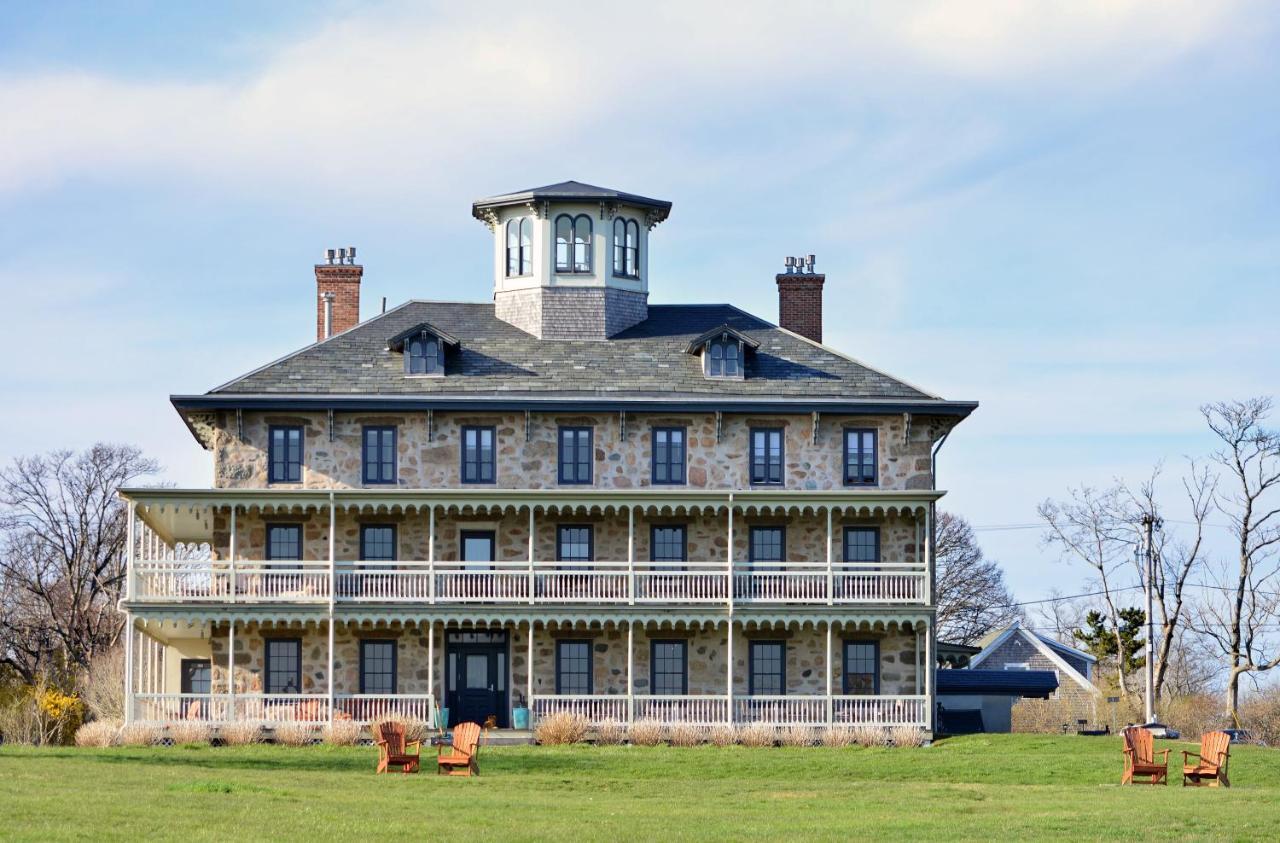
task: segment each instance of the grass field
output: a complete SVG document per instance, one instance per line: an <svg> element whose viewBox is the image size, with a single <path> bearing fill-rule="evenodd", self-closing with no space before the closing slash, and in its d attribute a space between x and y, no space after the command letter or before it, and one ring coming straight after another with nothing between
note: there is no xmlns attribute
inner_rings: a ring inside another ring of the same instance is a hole
<svg viewBox="0 0 1280 843"><path fill-rule="evenodd" d="M546 839L936 839L1280 839L1280 749L1233 747L1231 790L1183 789L1174 775L1170 787L1120 787L1119 738L995 735L953 738L922 749L825 749L518 747L485 749L481 756L483 777L471 780L438 778L435 774L374 776L372 748L192 747L105 750L0 748L0 836L11 840L146 838L192 840L246 838L305 839L361 838ZM1176 751L1192 745L1169 742Z"/></svg>

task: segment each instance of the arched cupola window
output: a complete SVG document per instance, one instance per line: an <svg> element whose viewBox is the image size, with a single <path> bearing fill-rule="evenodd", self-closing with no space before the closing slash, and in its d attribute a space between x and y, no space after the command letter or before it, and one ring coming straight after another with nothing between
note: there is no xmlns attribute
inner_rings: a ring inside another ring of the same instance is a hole
<svg viewBox="0 0 1280 843"><path fill-rule="evenodd" d="M615 276L639 277L639 227L637 221L620 218L615 218L613 228L614 245L613 252L613 272Z"/></svg>
<svg viewBox="0 0 1280 843"><path fill-rule="evenodd" d="M509 220L506 225L506 258L507 262L506 273L508 277L524 276L532 274L532 220L527 217Z"/></svg>
<svg viewBox="0 0 1280 843"><path fill-rule="evenodd" d="M555 226L556 246L556 272L569 273L592 273L592 224L590 218L583 213L575 217L564 215L557 217Z"/></svg>
<svg viewBox="0 0 1280 843"><path fill-rule="evenodd" d="M411 375L444 376L446 372L447 349L458 347L459 343L457 339L427 323L421 323L389 339L388 344L388 351L403 353L404 374Z"/></svg>

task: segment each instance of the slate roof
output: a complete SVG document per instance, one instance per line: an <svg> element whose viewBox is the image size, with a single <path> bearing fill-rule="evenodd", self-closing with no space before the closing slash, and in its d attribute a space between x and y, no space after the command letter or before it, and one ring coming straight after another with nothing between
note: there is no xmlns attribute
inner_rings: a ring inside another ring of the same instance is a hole
<svg viewBox="0 0 1280 843"><path fill-rule="evenodd" d="M559 183L476 200L472 207L473 216L481 219L481 210L534 201L592 201L622 202L654 209L659 212L659 221L666 219L672 206L671 201L655 199L612 189L595 186L571 180Z"/></svg>
<svg viewBox="0 0 1280 843"><path fill-rule="evenodd" d="M210 391L209 396L288 395L519 397L654 396L666 400L716 397L868 399L940 401L933 395L726 304L650 305L649 319L605 341L540 340L495 317L493 303L436 302L413 300L329 339L310 346ZM387 349L388 339L424 321L459 339L460 347L449 352L444 378L405 377L402 356ZM704 377L699 358L686 352L691 339L725 324L760 343L746 358L746 378L721 380Z"/></svg>
<svg viewBox="0 0 1280 843"><path fill-rule="evenodd" d="M1046 697L1059 687L1059 680L1053 671L1017 670L948 669L936 671L937 694L1004 694L1028 697Z"/></svg>

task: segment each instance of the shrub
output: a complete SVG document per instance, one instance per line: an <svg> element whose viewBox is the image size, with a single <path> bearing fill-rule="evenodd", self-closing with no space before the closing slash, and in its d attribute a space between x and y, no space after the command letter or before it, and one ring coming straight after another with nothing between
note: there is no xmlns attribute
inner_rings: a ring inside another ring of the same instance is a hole
<svg viewBox="0 0 1280 843"><path fill-rule="evenodd" d="M119 735L119 724L104 720L95 720L81 726L75 733L75 745L82 747L108 747L116 745Z"/></svg>
<svg viewBox="0 0 1280 843"><path fill-rule="evenodd" d="M199 744L209 744L212 738L212 729L210 725L202 721L194 720L171 722L168 727L168 735L174 745Z"/></svg>
<svg viewBox="0 0 1280 843"><path fill-rule="evenodd" d="M1192 694L1178 697L1164 697L1160 703L1160 719L1169 726L1179 731L1185 739L1194 740L1206 732L1219 728L1230 720L1220 699L1206 694Z"/></svg>
<svg viewBox="0 0 1280 843"><path fill-rule="evenodd" d="M1240 708L1240 715L1242 726L1250 731L1254 741L1264 743L1269 746L1280 746L1280 690L1272 688L1243 702Z"/></svg>
<svg viewBox="0 0 1280 843"><path fill-rule="evenodd" d="M777 736L775 727L762 723L752 723L740 729L738 735L741 745L749 747L771 747L775 745Z"/></svg>
<svg viewBox="0 0 1280 843"><path fill-rule="evenodd" d="M539 719L535 729L535 737L541 745L558 745L578 743L584 740L589 727L589 722L583 715L569 712L558 712Z"/></svg>
<svg viewBox="0 0 1280 843"><path fill-rule="evenodd" d="M641 746L656 746L664 741L666 733L666 727L660 721L653 719L641 719L633 722L629 730L629 740L632 745Z"/></svg>
<svg viewBox="0 0 1280 843"><path fill-rule="evenodd" d="M682 722L671 725L668 738L672 746L683 747L699 746L705 741L706 731L703 727L695 724Z"/></svg>
<svg viewBox="0 0 1280 843"><path fill-rule="evenodd" d="M263 730L261 724L248 721L238 721L224 724L219 727L219 736L224 744L231 746L240 746L258 743L263 739Z"/></svg>
<svg viewBox="0 0 1280 843"><path fill-rule="evenodd" d="M905 725L899 725L887 730L893 746L898 747L919 747L924 744L925 734L919 727Z"/></svg>
<svg viewBox="0 0 1280 843"><path fill-rule="evenodd" d="M123 746L138 747L153 746L159 744L163 736L160 728L150 724L132 723L124 726L119 733L119 744Z"/></svg>
<svg viewBox="0 0 1280 843"><path fill-rule="evenodd" d="M124 654L122 648L118 647L100 654L93 659L87 670L82 671L76 682L77 691L87 710L96 720L121 723L124 718Z"/></svg>
<svg viewBox="0 0 1280 843"><path fill-rule="evenodd" d="M596 726L596 744L601 745L618 745L623 743L627 736L627 727L625 722L617 720L603 720Z"/></svg>
<svg viewBox="0 0 1280 843"><path fill-rule="evenodd" d="M814 745L816 738L816 733L812 727L804 725L792 725L780 730L779 739L782 746L797 747L808 747Z"/></svg>
<svg viewBox="0 0 1280 843"><path fill-rule="evenodd" d="M407 717L398 713L392 713L381 718L379 723L391 722L401 724L404 728L406 742L418 741L424 742L430 737L432 730L427 721L417 718Z"/></svg>
<svg viewBox="0 0 1280 843"><path fill-rule="evenodd" d="M362 731L361 725L352 720L337 720L322 729L322 736L325 743L337 746L353 746L359 742Z"/></svg>
<svg viewBox="0 0 1280 843"><path fill-rule="evenodd" d="M710 728L707 733L707 739L713 746L723 747L735 745L738 739L738 732L735 727L727 724L718 724Z"/></svg>
<svg viewBox="0 0 1280 843"><path fill-rule="evenodd" d="M847 727L839 726L834 726L824 729L820 736L820 740L823 746L835 748L839 748L851 746L857 742L853 730Z"/></svg>
<svg viewBox="0 0 1280 843"><path fill-rule="evenodd" d="M273 730L274 739L279 744L296 747L312 745L315 738L315 731L312 724L296 722L284 722L275 726Z"/></svg>
<svg viewBox="0 0 1280 843"><path fill-rule="evenodd" d="M857 724L850 729L854 742L863 747L870 747L885 746L889 739L888 730L884 727L867 724Z"/></svg>

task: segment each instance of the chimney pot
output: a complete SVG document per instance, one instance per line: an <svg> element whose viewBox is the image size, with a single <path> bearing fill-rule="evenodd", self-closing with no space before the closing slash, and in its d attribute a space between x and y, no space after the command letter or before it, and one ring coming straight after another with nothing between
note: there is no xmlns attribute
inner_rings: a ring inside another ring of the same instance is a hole
<svg viewBox="0 0 1280 843"><path fill-rule="evenodd" d="M813 272L816 261L814 254L801 257L786 257L786 272L776 275L779 298L779 326L817 342L822 343L822 291L826 275Z"/></svg>
<svg viewBox="0 0 1280 843"><path fill-rule="evenodd" d="M364 267L354 263L355 251L354 246L339 249L329 249L325 251L326 262L315 266L317 290L316 337L320 341L354 327L360 321L359 308L360 284Z"/></svg>

